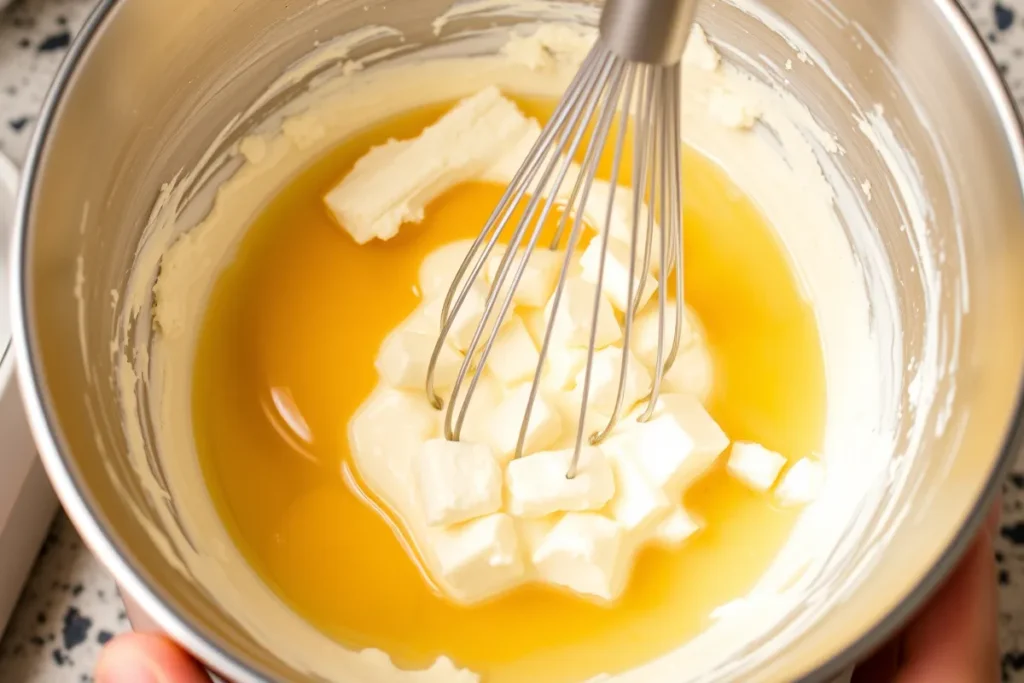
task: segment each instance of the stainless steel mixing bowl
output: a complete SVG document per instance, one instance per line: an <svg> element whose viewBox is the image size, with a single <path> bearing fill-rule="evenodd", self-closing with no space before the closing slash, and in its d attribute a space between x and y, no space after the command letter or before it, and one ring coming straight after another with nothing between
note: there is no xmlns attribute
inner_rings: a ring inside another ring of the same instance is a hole
<svg viewBox="0 0 1024 683"><path fill-rule="evenodd" d="M1024 372L1024 228L1021 180L1024 151L1018 120L996 70L970 25L953 0L767 0L739 8L725 1L705 5L700 17L730 57L750 67L757 76L796 93L845 149L831 170L835 182L871 181L876 199L863 205L870 235L847 225L853 245L878 245L877 253L858 252L871 290L874 272L892 275L891 310L874 309L878 326L896 331L885 343L900 365L892 368L893 406L899 434L893 466L905 480L886 497L887 517L864 510L865 535L888 533L885 545L864 543L833 571L822 595L825 616L804 624L799 639L744 680L823 680L879 644L907 619L950 570L976 530L1021 439L1021 379ZM64 63L42 115L25 174L15 248L15 341L28 410L49 474L72 519L94 552L159 625L219 673L239 681L305 678L252 640L189 576L169 565L135 509L151 509L126 458L109 350L116 323L110 292L123 289L143 227L161 183L194 164L228 121L314 44L371 22L395 26L405 33L404 49L437 41L430 21L448 5L444 0L235 0L103 0ZM892 162L867 144L850 111L883 111L919 191L930 203L925 240L902 230ZM945 358L932 406L915 406L906 395L911 376L904 362L934 362L935 348ZM816 67L787 72L771 67L794 57L793 47L761 22L787 23L794 37L816 47ZM935 273L921 274L922 253L934 257ZM472 19L448 28L472 28Z"/></svg>

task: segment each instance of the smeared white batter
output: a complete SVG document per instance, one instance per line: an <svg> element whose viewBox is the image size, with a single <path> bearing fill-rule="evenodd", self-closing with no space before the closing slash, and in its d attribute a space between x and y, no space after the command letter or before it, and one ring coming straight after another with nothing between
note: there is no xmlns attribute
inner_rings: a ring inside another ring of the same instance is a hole
<svg viewBox="0 0 1024 683"><path fill-rule="evenodd" d="M240 144L231 174L220 187L212 210L200 223L179 214L194 190L211 180L213 172L187 173L166 186L154 210L125 296L118 356L125 428L135 465L151 498L174 500L176 516L164 505L157 506L170 541L168 560L193 577L264 646L294 668L331 680L384 681L471 681L477 678L442 658L427 672L399 672L380 651L352 652L325 637L289 609L246 563L224 528L207 493L192 439L190 369L207 297L216 278L263 203L305 167L345 137L394 113L465 96L492 84L510 92L557 98L593 40L593 32L564 24L511 38L501 29L366 68L352 61L341 74L288 105L288 118ZM739 665L735 653L769 633L801 608L805 617L815 609L801 603L825 565L842 559L847 532L889 459L891 437L885 433L879 359L872 339L864 280L836 216L835 193L823 174L818 155L842 151L799 102L725 65L699 32L684 61L683 131L686 142L720 163L779 231L818 315L825 353L828 405L825 458L829 474L821 498L807 510L782 553L751 596L721 611L714 625L689 645L613 680L630 681L667 680L677 671L706 672ZM291 83L363 42L394 31L370 27L329 46L281 78L274 88ZM762 660L800 635L789 628L745 660ZM155 443L147 444L139 402L148 402ZM564 16L571 21L593 23L595 11L575 7ZM159 460L167 486L148 460L150 451L168 455ZM878 449L865 444L865 433L878 435ZM209 168L217 143L197 168ZM152 534L162 544L165 537L154 527Z"/></svg>

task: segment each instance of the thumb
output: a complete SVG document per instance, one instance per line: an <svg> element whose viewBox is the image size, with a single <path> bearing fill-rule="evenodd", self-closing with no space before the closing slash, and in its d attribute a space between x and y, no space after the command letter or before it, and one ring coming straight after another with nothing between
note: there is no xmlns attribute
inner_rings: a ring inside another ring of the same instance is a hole
<svg viewBox="0 0 1024 683"><path fill-rule="evenodd" d="M904 665L898 683L969 683L999 680L998 663L998 593L993 543L994 524L991 519L951 577L906 632L904 640Z"/></svg>
<svg viewBox="0 0 1024 683"><path fill-rule="evenodd" d="M106 645L102 652L96 668L96 683L210 683L210 679L199 664L182 649L165 638L157 635L129 633L118 637Z"/></svg>

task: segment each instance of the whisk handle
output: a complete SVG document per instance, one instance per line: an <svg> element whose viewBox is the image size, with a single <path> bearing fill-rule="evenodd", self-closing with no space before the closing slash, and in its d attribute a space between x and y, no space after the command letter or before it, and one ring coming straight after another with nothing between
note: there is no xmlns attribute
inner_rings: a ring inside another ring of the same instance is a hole
<svg viewBox="0 0 1024 683"><path fill-rule="evenodd" d="M602 13L600 24L601 38L612 52L627 60L649 64L670 65L680 61L691 28L696 14L697 0L607 0Z"/></svg>

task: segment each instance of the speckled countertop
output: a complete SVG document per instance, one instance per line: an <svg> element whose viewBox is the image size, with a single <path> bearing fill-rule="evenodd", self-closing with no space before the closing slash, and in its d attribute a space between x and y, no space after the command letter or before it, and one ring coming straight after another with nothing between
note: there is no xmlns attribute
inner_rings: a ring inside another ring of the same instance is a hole
<svg viewBox="0 0 1024 683"><path fill-rule="evenodd" d="M0 682L11 683L91 682L92 668L102 644L129 626L111 577L83 546L69 520L61 512L55 520L8 630L0 642ZM18 163L24 159L31 131L49 83L76 30L81 26L96 0L18 0L6 11L0 10L0 149ZM997 553L1002 610L1000 614L1004 680L1024 683L1024 458L1005 486L1003 522ZM1024 107L1024 0L962 0L992 49L1019 104Z"/></svg>

